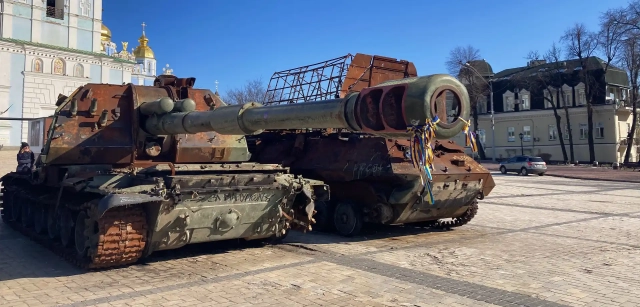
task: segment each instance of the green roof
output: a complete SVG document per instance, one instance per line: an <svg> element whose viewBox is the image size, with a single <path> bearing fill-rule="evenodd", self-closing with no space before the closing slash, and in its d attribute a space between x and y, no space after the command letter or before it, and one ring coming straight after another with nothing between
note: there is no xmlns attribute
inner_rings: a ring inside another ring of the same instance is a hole
<svg viewBox="0 0 640 307"><path fill-rule="evenodd" d="M468 64L472 66L480 75L486 77L494 75L494 73L490 64L483 59L484 60L473 60L468 62Z"/></svg>
<svg viewBox="0 0 640 307"><path fill-rule="evenodd" d="M0 37L0 41L4 41L19 44L51 49L68 52L87 55L92 56L103 58L108 58L114 61L123 63L136 64L136 62L131 61L115 57L100 53L88 51L81 50L77 49L46 44L16 39L10 38L4 38Z"/></svg>
<svg viewBox="0 0 640 307"><path fill-rule="evenodd" d="M581 69L581 64L579 59L571 59L558 62L547 63L531 66L518 67L506 69L495 74L493 79L509 78L516 74L526 73L533 74L541 71L552 70L557 70L563 72L567 72ZM598 57L592 56L587 59L587 70L596 70L605 68L606 62ZM625 73L622 69L617 67L612 64L609 64L608 71L615 71Z"/></svg>

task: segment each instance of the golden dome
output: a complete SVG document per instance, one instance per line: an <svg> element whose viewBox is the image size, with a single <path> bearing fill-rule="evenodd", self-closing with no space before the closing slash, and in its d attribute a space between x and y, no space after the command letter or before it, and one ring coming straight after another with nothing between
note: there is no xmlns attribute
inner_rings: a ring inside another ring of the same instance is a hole
<svg viewBox="0 0 640 307"><path fill-rule="evenodd" d="M110 41L112 36L111 30L103 24L101 26L101 40L104 41Z"/></svg>
<svg viewBox="0 0 640 307"><path fill-rule="evenodd" d="M101 42L111 42L111 36L112 35L110 29L103 24L101 24ZM101 43L100 46L100 48L101 52L105 52L105 46Z"/></svg>
<svg viewBox="0 0 640 307"><path fill-rule="evenodd" d="M143 32L142 36L138 39L139 44L141 45L137 46L133 52L135 58L139 58L154 59L154 53L150 47L148 45L148 39Z"/></svg>

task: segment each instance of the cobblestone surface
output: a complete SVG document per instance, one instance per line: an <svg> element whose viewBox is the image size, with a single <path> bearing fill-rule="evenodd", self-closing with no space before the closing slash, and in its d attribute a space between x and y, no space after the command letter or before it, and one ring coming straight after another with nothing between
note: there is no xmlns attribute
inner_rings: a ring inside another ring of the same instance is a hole
<svg viewBox="0 0 640 307"><path fill-rule="evenodd" d="M530 176L526 177L495 174L497 186L492 194L482 201L477 217L466 226L450 231L432 231L411 227L381 227L349 239L323 233L291 234L284 245L260 247L233 243L193 245L182 249L155 253L149 261L124 268L97 272L81 272L0 223L0 306L340 306L640 306L640 235L640 184L575 180L562 178ZM0 164L0 172L11 170L16 165L8 161ZM15 157L0 151L0 156Z"/></svg>
<svg viewBox="0 0 640 307"><path fill-rule="evenodd" d="M578 179L589 180L631 182L640 183L640 170L634 169L614 170L610 168L606 167L576 166L554 165L548 165L548 170L546 175L556 177L560 177L572 179ZM499 171L499 164L490 162L483 162L482 164L488 169L492 171Z"/></svg>

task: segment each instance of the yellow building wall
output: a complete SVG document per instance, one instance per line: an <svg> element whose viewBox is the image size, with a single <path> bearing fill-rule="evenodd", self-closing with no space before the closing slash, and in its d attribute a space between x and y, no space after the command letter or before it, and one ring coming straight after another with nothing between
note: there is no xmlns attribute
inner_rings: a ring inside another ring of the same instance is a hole
<svg viewBox="0 0 640 307"><path fill-rule="evenodd" d="M501 159L521 154L523 149L525 155L535 155L550 154L551 161L563 161L563 156L558 135L555 139L550 139L550 126L556 126L556 121L552 110L539 110L523 112L510 112L495 114L496 158ZM626 137L628 124L632 123L631 112L621 111L616 111L613 105L594 106L593 122L594 127L595 160L603 163L622 162L624 157L624 148L619 145L620 139ZM574 159L583 163L589 161L588 137L581 137L580 124L587 125L587 112L586 108L569 108L574 148ZM492 153L491 122L490 115L482 115L479 119L479 129L484 131L484 138L479 134L478 139L483 142L487 159L491 159ZM530 128L531 140L523 140L522 145L518 134L524 133L526 125ZM568 136L563 136L568 159L571 159ZM630 161L634 162L638 161L638 151L635 143ZM562 109L557 111L561 118L561 124L564 128L566 124L565 111ZM464 145L464 134L461 133L453 139L457 144ZM595 130L599 126L603 126L603 134L600 138ZM509 139L509 127L513 127L513 139Z"/></svg>

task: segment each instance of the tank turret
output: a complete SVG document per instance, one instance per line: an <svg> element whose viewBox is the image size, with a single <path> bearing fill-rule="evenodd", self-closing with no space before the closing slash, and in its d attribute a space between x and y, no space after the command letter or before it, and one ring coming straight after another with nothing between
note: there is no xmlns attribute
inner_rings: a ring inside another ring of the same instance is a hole
<svg viewBox="0 0 640 307"><path fill-rule="evenodd" d="M373 134L390 138L407 138L412 135L406 129L414 124L423 124L445 109L444 103L438 111L438 100L458 99L457 118L449 124L443 119L437 125L442 126L435 131L437 138L448 138L462 131L464 123L459 117L469 118L469 101L466 89L457 79L448 75L435 75L390 81L352 93L341 99L303 103L263 106L256 103L241 105L226 105L210 90L193 88L196 78L180 78L164 75L155 80L156 86L89 84L79 88L71 96L61 99L50 134L50 145L44 147L41 162L48 165L101 163L116 164L135 163L141 161L183 163L238 162L250 160L250 156L244 135L256 134L265 130L319 128L339 128ZM453 98L446 98L446 93L451 93Z"/></svg>

